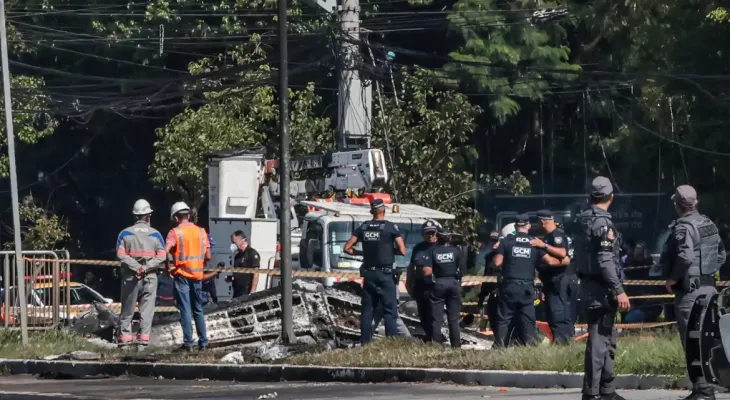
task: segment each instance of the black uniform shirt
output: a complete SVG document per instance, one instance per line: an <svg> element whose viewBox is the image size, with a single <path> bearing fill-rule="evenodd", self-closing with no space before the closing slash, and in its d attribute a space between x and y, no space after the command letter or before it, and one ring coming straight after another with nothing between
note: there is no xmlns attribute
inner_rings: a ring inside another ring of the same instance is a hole
<svg viewBox="0 0 730 400"><path fill-rule="evenodd" d="M547 245L566 250L566 255L570 257L571 247L572 247L569 239L561 229L555 229L552 233L546 234L543 240ZM566 272L567 266L546 266L544 264L540 270L540 277L541 281L547 281L558 277Z"/></svg>
<svg viewBox="0 0 730 400"><path fill-rule="evenodd" d="M383 220L372 220L364 223L357 228L353 233L362 244L363 254L363 267L369 267L384 266L391 267L395 260L394 255L394 243L395 239L402 236L397 225L389 221Z"/></svg>
<svg viewBox="0 0 730 400"><path fill-rule="evenodd" d="M237 268L260 268L260 255L256 250L249 246L243 252L239 251L234 257L233 266ZM233 296L238 297L250 293L252 283L253 283L253 274L237 273L233 273Z"/></svg>
<svg viewBox="0 0 730 400"><path fill-rule="evenodd" d="M543 257L547 254L545 250L533 247L530 243L531 236L525 233L518 232L516 235L510 235L501 240L495 253L503 255L504 259L501 267L503 279L526 280L533 281L535 276L535 271Z"/></svg>
<svg viewBox="0 0 730 400"><path fill-rule="evenodd" d="M444 244L437 244L439 245L432 246L429 251L434 277L438 278L447 277L454 277L461 278L461 275L466 265L466 260L462 250L455 246Z"/></svg>

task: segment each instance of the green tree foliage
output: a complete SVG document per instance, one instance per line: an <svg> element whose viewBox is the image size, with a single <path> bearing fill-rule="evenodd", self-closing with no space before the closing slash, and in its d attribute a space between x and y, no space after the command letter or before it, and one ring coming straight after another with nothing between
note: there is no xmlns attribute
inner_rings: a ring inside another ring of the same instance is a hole
<svg viewBox="0 0 730 400"><path fill-rule="evenodd" d="M222 69L222 59L231 60L244 71L238 73L234 84L226 83L230 80L205 80L193 89L202 90L205 104L199 107L188 106L183 113L176 116L165 126L157 130L155 161L149 169L153 182L163 189L176 192L192 207L197 210L207 197L206 162L205 155L216 151L271 144L278 138L278 122L279 110L276 89L270 84L272 76L269 66L263 62L266 53L255 38L245 46L239 47L216 59L207 58L191 65L190 70L193 75ZM301 90L290 90L291 108L291 130L293 139L292 154L297 155L323 152L333 140L329 120L316 116L315 111L321 100L311 84Z"/></svg>
<svg viewBox="0 0 730 400"><path fill-rule="evenodd" d="M461 43L451 55L454 62L447 66L453 77L457 77L459 86L472 91L489 94L488 104L491 112L503 124L508 117L516 115L521 107L519 99L540 100L550 86L551 81L560 81L573 78L572 74L565 74L560 70L576 70L577 66L569 62L569 48L564 44L565 33L559 25L551 24L544 26L530 22L535 2L523 0L507 2L491 0L458 0L454 6L454 10L448 17L450 29ZM557 3L553 1L539 3L545 8L555 7Z"/></svg>
<svg viewBox="0 0 730 400"><path fill-rule="evenodd" d="M480 219L473 207L475 194L486 187L490 188L511 186L512 190L524 190L525 180L519 176L505 179L501 177L481 177L483 184L477 184L477 177L469 170L479 156L471 143L476 118L482 111L479 106L471 104L467 96L453 91L438 89L439 78L426 70L419 68L412 72L402 70L398 104L393 96L384 98L382 107L377 106L373 126L373 146L385 150L390 166L390 191L396 195L399 202L419 204L457 215L452 227L461 232L473 232Z"/></svg>
<svg viewBox="0 0 730 400"><path fill-rule="evenodd" d="M61 248L70 237L65 221L60 217L49 212L35 201L32 196L28 196L21 202L19 211L21 226L21 243L23 250L51 250ZM5 249L14 249L14 241L9 241L4 244Z"/></svg>
<svg viewBox="0 0 730 400"><path fill-rule="evenodd" d="M34 144L43 138L52 134L58 124L48 109L49 97L43 93L43 79L21 75L19 76L11 76L11 85L13 104L13 120L16 143L19 139L21 144ZM0 115L1 132L0 141L0 178L8 177L7 135L5 115L3 111ZM0 97L0 109L4 110L4 98Z"/></svg>

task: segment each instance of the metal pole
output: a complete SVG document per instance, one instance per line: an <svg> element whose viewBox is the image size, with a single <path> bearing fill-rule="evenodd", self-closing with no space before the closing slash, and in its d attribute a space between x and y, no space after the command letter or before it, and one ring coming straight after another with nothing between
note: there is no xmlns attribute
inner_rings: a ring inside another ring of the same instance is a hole
<svg viewBox="0 0 730 400"><path fill-rule="evenodd" d="M292 279L291 234L290 170L290 148L288 84L287 1L287 0L278 0L278 4L280 55L279 84L280 110L280 181L281 193L279 217L281 226L279 230L281 247L280 252L282 307L282 333L281 338L284 343L294 343L296 339L293 328Z"/></svg>
<svg viewBox="0 0 730 400"><path fill-rule="evenodd" d="M339 55L341 60L340 65L340 75L338 93L338 150L345 151L355 149L370 148L370 116L368 112L371 102L371 92L364 89L359 72L359 63L361 59L359 51L360 33L360 25L359 14L360 0L342 0L342 7L340 15L340 23L343 37Z"/></svg>
<svg viewBox="0 0 730 400"><path fill-rule="evenodd" d="M18 278L16 288L19 299L21 326L21 335L23 345L28 345L28 332L27 309L25 291L24 268L24 263L21 245L21 231L19 213L18 188L15 155L10 82L6 25L4 1L0 0L0 47L2 66L2 77L3 81L6 125L10 180L11 184L11 198L13 218L15 254L15 260Z"/></svg>

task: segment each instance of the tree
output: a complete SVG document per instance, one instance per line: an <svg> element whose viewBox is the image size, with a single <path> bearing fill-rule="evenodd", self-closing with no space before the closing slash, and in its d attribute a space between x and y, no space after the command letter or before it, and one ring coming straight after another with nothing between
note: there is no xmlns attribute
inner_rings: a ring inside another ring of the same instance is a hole
<svg viewBox="0 0 730 400"><path fill-rule="evenodd" d="M448 16L450 29L462 44L451 53L452 63L447 66L451 78L457 78L459 86L472 92L489 94L488 106L493 115L501 123L520 112L520 99L540 100L552 81L562 81L574 77L559 70L578 70L577 66L569 62L569 49L564 42L565 33L558 24L540 25L531 21L535 2L522 0L510 2L490 0L458 0L454 6L454 11ZM558 4L553 1L539 3L545 8L554 8Z"/></svg>
<svg viewBox="0 0 730 400"><path fill-rule="evenodd" d="M50 98L42 92L43 86L43 79L21 75L19 76L11 76L11 80L14 132L18 140L22 143L31 145L52 134L57 126L57 122L48 110ZM4 112L0 116L2 136L0 138L0 178L6 178L9 173L8 157L6 148L7 144L7 133ZM0 98L0 108L4 109L4 98Z"/></svg>
<svg viewBox="0 0 730 400"><path fill-rule="evenodd" d="M149 169L153 182L163 189L176 192L196 211L207 198L206 160L204 155L217 151L265 144L271 153L275 154L279 111L275 88L270 84L272 76L269 66L263 62L266 55L256 36L248 44L230 51L216 59L207 58L190 66L190 71L195 74L222 69L223 60L231 60L244 71L237 74L235 83L231 84L225 80L205 80L193 89L202 91L205 104L201 107L188 106L183 113L176 116L164 127L157 130L158 140L155 144L156 149L155 160ZM302 90L290 90L291 110L292 154L315 154L328 149L333 137L328 118L316 117L314 112L322 99L315 93L313 83Z"/></svg>
<svg viewBox="0 0 730 400"><path fill-rule="evenodd" d="M471 104L467 96L453 91L439 89L439 77L424 69L416 68L412 73L402 69L398 104L393 96L383 98L382 107L378 104L373 124L373 146L384 150L390 166L390 191L395 194L398 202L418 204L451 213L457 217L452 226L458 232L474 232L476 225L481 221L473 207L477 191L510 185L512 190L527 181L519 175L511 178L481 176L481 184L469 168L479 156L471 143L476 118L482 111L479 106Z"/></svg>
<svg viewBox="0 0 730 400"><path fill-rule="evenodd" d="M32 196L28 196L23 200L19 210L21 226L21 241L23 250L54 250L62 247L66 240L70 238L65 221L61 218L49 212L35 201ZM14 249L14 241L9 241L5 243L4 247L10 250ZM13 230L9 230L11 234Z"/></svg>

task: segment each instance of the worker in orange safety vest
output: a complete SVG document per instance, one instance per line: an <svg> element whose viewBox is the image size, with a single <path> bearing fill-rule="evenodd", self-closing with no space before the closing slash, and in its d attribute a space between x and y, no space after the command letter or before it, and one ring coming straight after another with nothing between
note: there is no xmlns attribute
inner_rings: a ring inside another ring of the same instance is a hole
<svg viewBox="0 0 730 400"><path fill-rule="evenodd" d="M172 261L168 263L170 273L174 280L174 296L179 310L184 342L180 350L191 351L194 345L192 322L194 318L198 339L198 349L202 350L208 348L208 342L203 310L204 299L202 293L202 281L204 277L203 273L205 262L211 259L210 245L207 234L204 228L199 227L190 221L190 208L183 202L176 202L171 209L171 217L177 226L168 233L166 240L166 250Z"/></svg>

